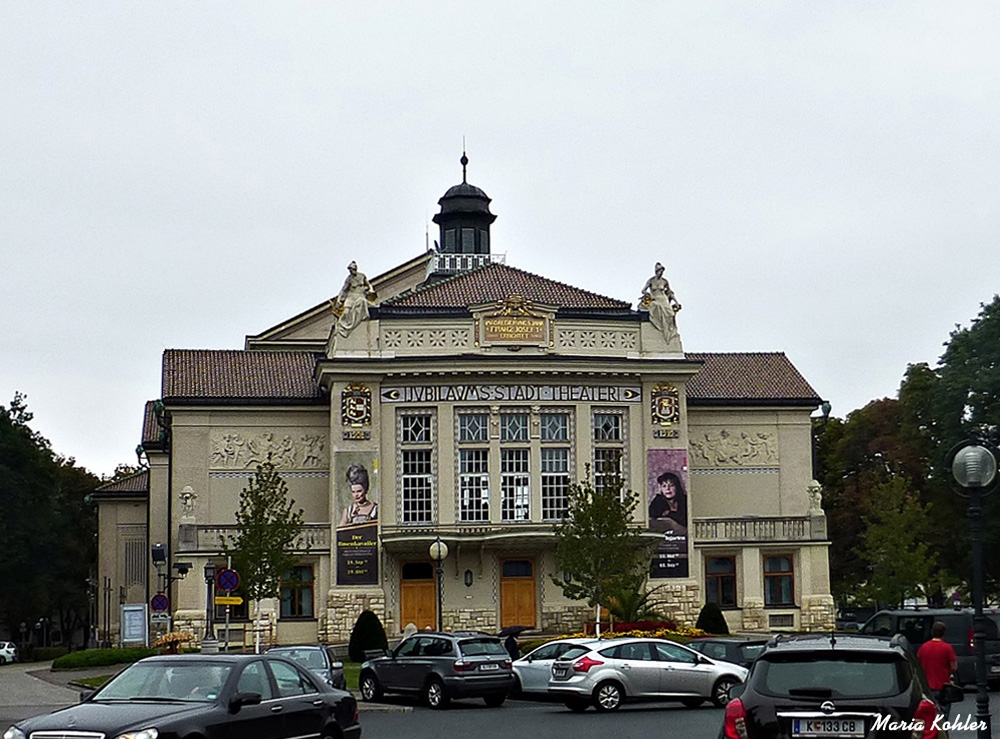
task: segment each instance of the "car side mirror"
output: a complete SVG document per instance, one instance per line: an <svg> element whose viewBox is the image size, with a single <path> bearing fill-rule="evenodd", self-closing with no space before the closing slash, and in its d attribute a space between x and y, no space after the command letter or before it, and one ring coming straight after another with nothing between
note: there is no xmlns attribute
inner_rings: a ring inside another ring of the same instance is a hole
<svg viewBox="0 0 1000 739"><path fill-rule="evenodd" d="M85 690L80 692L79 697L79 702L83 702L89 699L96 691L94 690Z"/></svg>
<svg viewBox="0 0 1000 739"><path fill-rule="evenodd" d="M943 701L950 704L964 701L964 693L963 689L953 684L945 684L942 689L942 697Z"/></svg>
<svg viewBox="0 0 1000 739"><path fill-rule="evenodd" d="M331 668L335 670L339 669L343 669L343 665L344 666L342 661L335 661L331 663Z"/></svg>
<svg viewBox="0 0 1000 739"><path fill-rule="evenodd" d="M228 705L230 713L237 713L243 706L256 705L261 704L262 698L261 693L251 692L237 692L231 698Z"/></svg>
<svg viewBox="0 0 1000 739"><path fill-rule="evenodd" d="M731 687L729 691L729 699L731 700L739 697L745 692L746 686L744 683L739 683Z"/></svg>

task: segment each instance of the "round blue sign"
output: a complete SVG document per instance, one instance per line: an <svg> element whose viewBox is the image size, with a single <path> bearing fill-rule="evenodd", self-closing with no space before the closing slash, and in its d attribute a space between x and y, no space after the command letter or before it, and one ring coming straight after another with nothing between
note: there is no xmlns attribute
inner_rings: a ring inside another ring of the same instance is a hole
<svg viewBox="0 0 1000 739"><path fill-rule="evenodd" d="M218 572L216 579L216 584L219 589L227 592L231 592L235 590L239 587L240 579L238 574L234 569L224 568Z"/></svg>
<svg viewBox="0 0 1000 739"><path fill-rule="evenodd" d="M150 607L153 612L162 612L167 610L169 606L169 598L163 593L157 593L150 599Z"/></svg>

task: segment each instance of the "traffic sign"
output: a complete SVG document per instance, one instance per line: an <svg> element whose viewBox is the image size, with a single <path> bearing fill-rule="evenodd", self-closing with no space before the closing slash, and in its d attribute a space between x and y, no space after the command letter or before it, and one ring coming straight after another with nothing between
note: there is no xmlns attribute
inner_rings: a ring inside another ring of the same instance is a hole
<svg viewBox="0 0 1000 739"><path fill-rule="evenodd" d="M150 609L154 612L161 612L166 611L169 607L169 598L163 593L157 593L150 599Z"/></svg>
<svg viewBox="0 0 1000 739"><path fill-rule="evenodd" d="M216 580L216 584L219 589L227 592L231 592L239 588L240 578L236 570L229 568L224 568L217 573Z"/></svg>
<svg viewBox="0 0 1000 739"><path fill-rule="evenodd" d="M215 596L215 605L241 605L243 602L243 598L238 596Z"/></svg>

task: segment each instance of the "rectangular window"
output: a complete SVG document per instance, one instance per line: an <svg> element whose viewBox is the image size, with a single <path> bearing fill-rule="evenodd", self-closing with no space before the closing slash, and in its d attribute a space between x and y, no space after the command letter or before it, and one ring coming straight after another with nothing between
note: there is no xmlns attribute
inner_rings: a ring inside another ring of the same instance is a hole
<svg viewBox="0 0 1000 739"><path fill-rule="evenodd" d="M484 413L461 413L458 415L459 423L459 441L464 443L469 442L488 442L488 414Z"/></svg>
<svg viewBox="0 0 1000 739"><path fill-rule="evenodd" d="M503 521L525 521L530 519L530 494L529 449L501 449L501 516Z"/></svg>
<svg viewBox="0 0 1000 739"><path fill-rule="evenodd" d="M402 450L402 523L432 523L432 479L431 450Z"/></svg>
<svg viewBox="0 0 1000 739"><path fill-rule="evenodd" d="M456 253L456 229L449 229L445 231L444 238L444 251L448 253Z"/></svg>
<svg viewBox="0 0 1000 739"><path fill-rule="evenodd" d="M705 574L706 588L706 602L716 603L721 607L736 607L736 570L734 557L711 557L706 560Z"/></svg>
<svg viewBox="0 0 1000 739"><path fill-rule="evenodd" d="M305 565L291 568L282 576L280 594L281 607L280 614L282 618L313 618L313 571L311 566Z"/></svg>
<svg viewBox="0 0 1000 739"><path fill-rule="evenodd" d="M467 254L471 254L475 253L475 229L469 228L461 228L462 247L461 252Z"/></svg>
<svg viewBox="0 0 1000 739"><path fill-rule="evenodd" d="M400 416L401 430L401 442L404 444L425 444L431 442L431 418L430 414L409 414Z"/></svg>
<svg viewBox="0 0 1000 739"><path fill-rule="evenodd" d="M460 453L460 521L484 522L489 520L489 449L462 449Z"/></svg>
<svg viewBox="0 0 1000 739"><path fill-rule="evenodd" d="M622 465L623 453L620 448L599 448L594 450L594 489L601 492L609 485L621 488L623 484L622 473Z"/></svg>
<svg viewBox="0 0 1000 739"><path fill-rule="evenodd" d="M544 520L560 520L565 517L568 509L569 480L569 449L563 448L542 448L541 453L541 474L542 516Z"/></svg>
<svg viewBox="0 0 1000 739"><path fill-rule="evenodd" d="M541 437L542 441L559 441L564 442L568 440L569 426L569 415L566 413L541 413Z"/></svg>
<svg viewBox="0 0 1000 739"><path fill-rule="evenodd" d="M528 441L528 413L501 413L501 441L508 442L524 442Z"/></svg>
<svg viewBox="0 0 1000 739"><path fill-rule="evenodd" d="M787 606L794 605L794 577L792 556L765 556L764 563L765 606Z"/></svg>

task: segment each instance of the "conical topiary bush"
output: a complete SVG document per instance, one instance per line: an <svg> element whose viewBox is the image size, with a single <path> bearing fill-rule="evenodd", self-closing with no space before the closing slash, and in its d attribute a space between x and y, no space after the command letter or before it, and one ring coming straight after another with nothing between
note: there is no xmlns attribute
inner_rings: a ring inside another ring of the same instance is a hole
<svg viewBox="0 0 1000 739"><path fill-rule="evenodd" d="M359 616L351 632L349 643L349 659L354 662L363 662L365 658L365 652L371 650L388 649L387 635L381 622L377 615L372 610L363 610Z"/></svg>
<svg viewBox="0 0 1000 739"><path fill-rule="evenodd" d="M701 611L697 620L696 627L706 632L713 634L729 634L728 625L722 612L717 603L710 602L705 604Z"/></svg>

